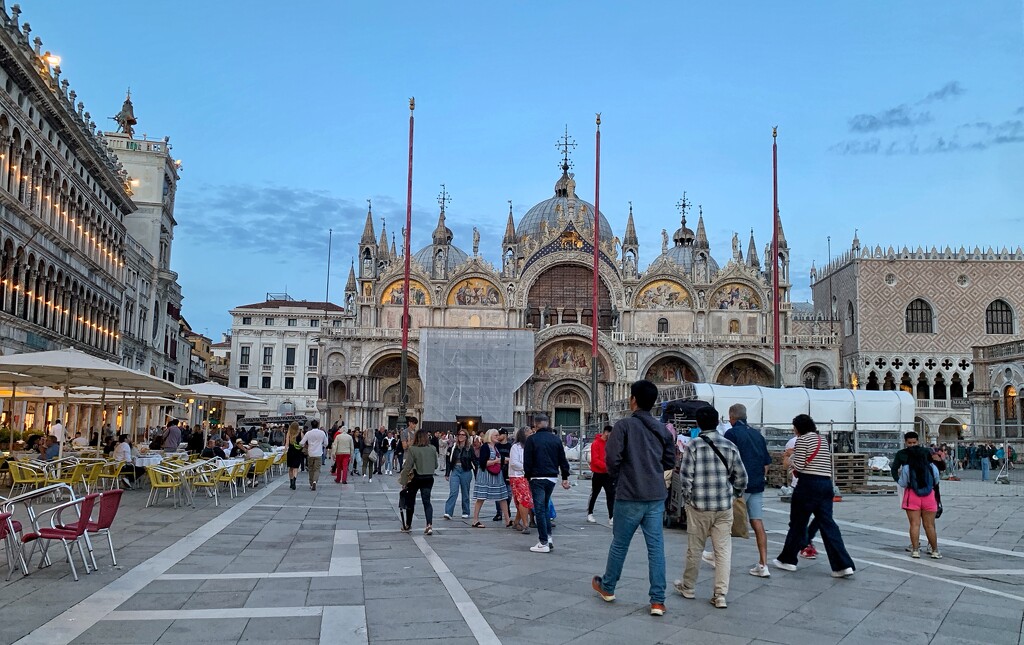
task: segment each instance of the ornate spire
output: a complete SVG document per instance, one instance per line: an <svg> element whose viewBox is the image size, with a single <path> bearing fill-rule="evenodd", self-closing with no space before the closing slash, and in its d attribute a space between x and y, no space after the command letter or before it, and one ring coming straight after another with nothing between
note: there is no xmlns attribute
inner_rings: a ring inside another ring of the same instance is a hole
<svg viewBox="0 0 1024 645"><path fill-rule="evenodd" d="M354 267L354 259L350 265L350 269L345 289L346 292L356 292L356 281Z"/></svg>
<svg viewBox="0 0 1024 645"><path fill-rule="evenodd" d="M694 238L694 232L686 226L686 215L693 204L687 198L685 190L682 197L676 206L681 212L681 227L677 230L673 236L673 241L676 246L692 245Z"/></svg>
<svg viewBox="0 0 1024 645"><path fill-rule="evenodd" d="M630 200L629 205L629 213L623 240L622 239L623 246L638 246L639 243L634 223L632 202Z"/></svg>
<svg viewBox="0 0 1024 645"><path fill-rule="evenodd" d="M386 220L382 217L382 229L378 244L378 257L382 259L389 259L388 242L386 227Z"/></svg>
<svg viewBox="0 0 1024 645"><path fill-rule="evenodd" d="M391 257L396 259L400 257L397 252L395 235L393 232L392 236L392 240L391 244L390 253Z"/></svg>
<svg viewBox="0 0 1024 645"><path fill-rule="evenodd" d="M370 199L367 199L368 207L364 229L360 241L360 245L372 245L375 243L376 239L372 218L372 204Z"/></svg>
<svg viewBox="0 0 1024 645"><path fill-rule="evenodd" d="M782 223L781 216L781 209L778 209L776 212L778 223L778 244L780 249L788 249L788 245L785 236Z"/></svg>
<svg viewBox="0 0 1024 645"><path fill-rule="evenodd" d="M512 200L508 200L509 210L505 233L502 242L503 246L508 247L517 243L513 213L513 204Z"/></svg>
<svg viewBox="0 0 1024 645"><path fill-rule="evenodd" d="M574 139L568 136L567 125L565 131L555 147L562 152L562 162L560 166L562 170L562 175L556 183L555 188L555 197L575 198L575 182L572 174L568 172L572 168L573 164L570 158L570 150L575 149L577 145Z"/></svg>
<svg viewBox="0 0 1024 645"><path fill-rule="evenodd" d="M699 205L699 216L694 246L698 248L709 249L709 244L704 223L702 211L702 205Z"/></svg>
<svg viewBox="0 0 1024 645"><path fill-rule="evenodd" d="M445 184L441 184L441 192L438 197L438 201L440 208L438 223L433 233L432 238L434 245L446 245L450 244L453 238L453 232L445 226L445 214L446 204L451 203L451 197L446 191Z"/></svg>
<svg viewBox="0 0 1024 645"><path fill-rule="evenodd" d="M757 248L755 242L753 229L751 229L746 260L748 266L760 269L760 262L758 256Z"/></svg>
<svg viewBox="0 0 1024 645"><path fill-rule="evenodd" d="M852 243L852 250L856 252L860 252L861 244L858 235L858 231L859 230L855 229L855 234Z"/></svg>

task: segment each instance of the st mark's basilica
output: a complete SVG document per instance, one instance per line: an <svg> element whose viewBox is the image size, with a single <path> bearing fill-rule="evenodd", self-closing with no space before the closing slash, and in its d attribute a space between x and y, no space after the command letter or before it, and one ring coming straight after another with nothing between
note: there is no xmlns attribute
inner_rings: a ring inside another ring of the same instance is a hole
<svg viewBox="0 0 1024 645"><path fill-rule="evenodd" d="M702 212L698 213L696 230L690 228L691 207L684 194L673 215L644 214L676 225L662 231L661 247L651 250L640 247L631 206L620 235L600 213L600 307L597 313L600 341L598 410L627 396L630 382L646 377L665 389L686 382L771 385L773 381L770 243L760 255L751 232L745 254L735 233L731 257L720 260L712 257ZM590 407L593 242L594 206L578 196L566 155L552 195L532 207L516 222L510 204L498 267L479 254L480 237L475 228L469 253L460 246L446 223L444 192L431 244L415 252L411 261L409 413L422 409L423 391L417 368L418 331L425 327L535 330L534 375L513 395L515 424L534 411L546 411L558 426L585 423ZM321 344L328 421L363 427L394 424L398 409L403 270L404 263L384 226L377 235L373 213L368 210L356 260L346 283L343 311L330 311L334 323L317 330ZM790 298L790 251L782 233L779 243L783 380L787 385L834 386L839 370L834 338L809 314L794 311ZM232 313L260 321L267 302L235 309ZM278 302L277 309L298 316L306 303ZM235 324L235 343L244 342L244 331ZM656 255L644 268L641 255Z"/></svg>

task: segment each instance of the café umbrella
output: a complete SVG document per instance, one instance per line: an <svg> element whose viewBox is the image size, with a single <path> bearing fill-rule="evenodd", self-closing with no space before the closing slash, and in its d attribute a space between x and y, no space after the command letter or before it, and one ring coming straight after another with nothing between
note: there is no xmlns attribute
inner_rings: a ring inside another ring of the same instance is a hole
<svg viewBox="0 0 1024 645"><path fill-rule="evenodd" d="M9 450L13 451L15 427L14 418L14 409L18 385L23 384L30 384L33 386L41 383L39 378L24 374L15 372L4 371L0 373L0 384L6 385L10 385L10 398L8 422L10 428L9 437Z"/></svg>
<svg viewBox="0 0 1024 645"><path fill-rule="evenodd" d="M0 370L15 372L30 377L35 377L41 383L59 384L65 392L61 420L63 424L69 408L69 397L71 388L79 386L97 386L101 388L101 406L105 405L107 388L136 389L175 395L183 392L182 388L172 383L94 356L73 348L0 356ZM63 457L63 441L60 450Z"/></svg>

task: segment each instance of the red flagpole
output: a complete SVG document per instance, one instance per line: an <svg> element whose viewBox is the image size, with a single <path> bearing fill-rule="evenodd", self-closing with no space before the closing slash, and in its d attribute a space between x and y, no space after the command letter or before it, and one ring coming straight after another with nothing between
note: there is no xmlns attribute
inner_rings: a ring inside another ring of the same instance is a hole
<svg viewBox="0 0 1024 645"><path fill-rule="evenodd" d="M599 270L600 214L599 206L600 192L600 150L601 138L600 127L601 121L599 112L596 116L596 150L595 193L593 222L593 272L592 295L592 381L591 404L592 412L591 423L596 426L598 422L598 349L599 341L598 336L599 314Z"/></svg>
<svg viewBox="0 0 1024 645"><path fill-rule="evenodd" d="M780 311L781 307L779 287L779 257L778 250L779 238L777 152L777 127L773 127L773 147L772 151L773 161L773 210L772 265L773 313L773 346L775 387L782 387L781 355L780 340Z"/></svg>
<svg viewBox="0 0 1024 645"><path fill-rule="evenodd" d="M409 120L409 151L407 193L407 208L403 242L404 252L403 301L402 334L400 380L400 397L397 423L400 431L405 430L408 396L408 352L409 318L411 253L410 252L413 173L413 144L415 99L410 97L409 104L410 113Z"/></svg>

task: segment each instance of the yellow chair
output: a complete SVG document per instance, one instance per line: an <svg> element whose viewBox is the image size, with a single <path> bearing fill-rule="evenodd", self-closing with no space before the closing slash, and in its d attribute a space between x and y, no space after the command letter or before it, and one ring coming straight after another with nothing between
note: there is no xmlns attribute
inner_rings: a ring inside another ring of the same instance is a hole
<svg viewBox="0 0 1024 645"><path fill-rule="evenodd" d="M47 478L45 472L25 462L11 461L9 463L12 480L12 486L8 496L12 497L15 490L20 488L22 493L47 484Z"/></svg>
<svg viewBox="0 0 1024 645"><path fill-rule="evenodd" d="M63 464L58 467L48 479L48 483L62 483L67 485L74 489L75 486L80 484L84 485L84 480L88 467L84 462L79 461L73 464Z"/></svg>
<svg viewBox="0 0 1024 645"><path fill-rule="evenodd" d="M146 505L148 507L155 504L161 491L164 491L165 496L173 492L174 496L174 507L177 507L182 485L181 479L173 473L165 471L157 466L151 466L145 469L150 481L151 489Z"/></svg>
<svg viewBox="0 0 1024 645"><path fill-rule="evenodd" d="M193 489L198 489L205 488L212 492L215 502L215 506L219 506L219 500L218 489L220 481L219 477L226 468L217 468L210 470L198 471L190 480L190 484Z"/></svg>
<svg viewBox="0 0 1024 645"><path fill-rule="evenodd" d="M286 451L281 451L277 456L273 463L272 473L284 475L286 468Z"/></svg>
<svg viewBox="0 0 1024 645"><path fill-rule="evenodd" d="M215 480L219 486L219 484L223 484L227 485L231 499L235 497L237 490L235 470L236 466L219 468L216 472Z"/></svg>
<svg viewBox="0 0 1024 645"><path fill-rule="evenodd" d="M264 483L268 483L269 479L267 474L273 463L274 457L272 456L268 456L255 460L253 468L252 479L252 486L254 488L258 485L257 478L263 477Z"/></svg>
<svg viewBox="0 0 1024 645"><path fill-rule="evenodd" d="M106 465L104 461L91 461L86 463L86 470L83 479L86 495L101 486L100 479L100 474Z"/></svg>
<svg viewBox="0 0 1024 645"><path fill-rule="evenodd" d="M105 490L108 484L110 489L118 487L122 470L127 462L119 461L110 461L101 465L101 467L98 478Z"/></svg>

